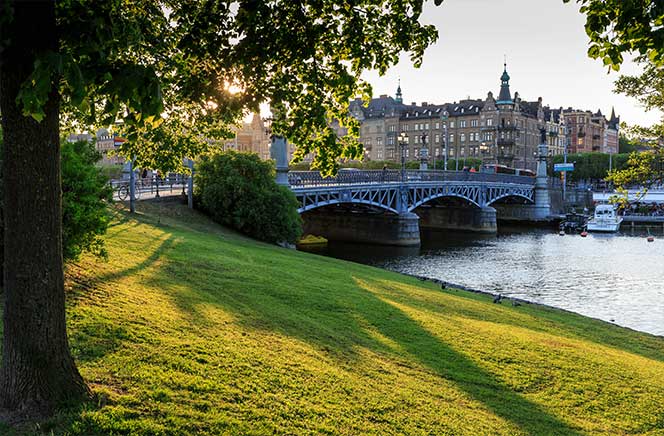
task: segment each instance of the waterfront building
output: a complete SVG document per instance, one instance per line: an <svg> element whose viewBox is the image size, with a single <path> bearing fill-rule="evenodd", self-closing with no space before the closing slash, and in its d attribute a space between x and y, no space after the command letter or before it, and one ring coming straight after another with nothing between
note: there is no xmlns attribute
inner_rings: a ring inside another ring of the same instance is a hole
<svg viewBox="0 0 664 436"><path fill-rule="evenodd" d="M615 114L615 110L612 109L611 117L607 120L599 109L596 113L585 110L573 109L571 107L563 111L564 122L569 127L570 145L569 152L574 153L587 153L592 152L609 153L613 154L618 153L619 127L620 119Z"/></svg>
<svg viewBox="0 0 664 436"><path fill-rule="evenodd" d="M561 108L555 109L543 105L541 97L534 101L524 101L517 92L511 94L510 79L506 64L500 79L500 88L497 100L490 91L485 99L467 99L452 103L436 104L428 102L404 104L400 83L394 98L385 94L373 99L365 106L359 98L350 103L350 112L361 122L360 141L364 146L366 157L372 160L400 161L398 138L400 132L405 132L408 138L405 154L407 160L418 160L422 149L426 147L429 159L443 160L446 147L448 159L478 158L485 163L494 163L511 167L535 170L537 162L536 152L541 138L540 129L546 129L550 155L564 154L565 144L571 144L567 127L571 119L571 114ZM612 113L611 120L606 120L599 112L587 118L593 127L593 138L598 135L602 138L596 151L617 152L619 119ZM576 127L572 126L569 131L574 132Z"/></svg>
<svg viewBox="0 0 664 436"><path fill-rule="evenodd" d="M270 140L268 132L264 123L259 114L255 113L252 117L251 121L247 123L243 123L235 128L235 137L225 142L224 149L233 149L242 152L252 152L258 154L260 158L265 160L270 158L269 149Z"/></svg>

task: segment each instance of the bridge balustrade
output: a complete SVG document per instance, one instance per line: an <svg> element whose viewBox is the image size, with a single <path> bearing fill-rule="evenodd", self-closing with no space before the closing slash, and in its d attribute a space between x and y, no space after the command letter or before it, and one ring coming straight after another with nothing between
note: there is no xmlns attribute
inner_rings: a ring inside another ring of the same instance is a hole
<svg viewBox="0 0 664 436"><path fill-rule="evenodd" d="M292 171L288 173L289 183L293 188L306 187L371 184L393 184L402 182L401 170L342 170L334 177L322 177L319 171ZM481 173L475 173L459 171L431 171L407 170L405 174L405 182L409 183L426 182L478 182L511 183L527 185L534 185L535 178L527 176L520 176L505 174Z"/></svg>

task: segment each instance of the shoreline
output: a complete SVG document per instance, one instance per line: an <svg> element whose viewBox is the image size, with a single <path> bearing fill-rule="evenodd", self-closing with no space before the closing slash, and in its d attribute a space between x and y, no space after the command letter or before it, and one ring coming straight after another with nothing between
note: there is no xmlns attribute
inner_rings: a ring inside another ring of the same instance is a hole
<svg viewBox="0 0 664 436"><path fill-rule="evenodd" d="M520 304L525 304L563 312L579 316L604 323L610 325L629 330L636 333L645 334L655 337L664 339L664 335L660 335L636 329L599 318L579 313L571 310L549 305L548 304L536 302L516 297L510 297L484 290L477 289L454 283L434 278L397 271L378 268L387 271L394 272L409 277L415 278L421 281L427 281L441 285L445 285L445 289L440 290L451 289L458 290L486 296L490 297L494 299L500 297L500 301L504 301L516 302ZM499 301L497 304L501 304Z"/></svg>

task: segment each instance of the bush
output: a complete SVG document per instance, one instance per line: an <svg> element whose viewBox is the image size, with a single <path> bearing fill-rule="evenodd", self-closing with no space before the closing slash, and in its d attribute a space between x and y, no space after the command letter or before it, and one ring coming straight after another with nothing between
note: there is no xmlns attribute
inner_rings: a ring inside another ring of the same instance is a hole
<svg viewBox="0 0 664 436"><path fill-rule="evenodd" d="M80 141L78 142L64 142L61 148L62 200L63 230L63 256L66 261L76 260L84 252L89 252L101 257L105 257L106 253L101 235L105 234L110 220L107 206L112 200L112 191L107 178L95 164L101 159L101 155L97 152L91 142Z"/></svg>
<svg viewBox="0 0 664 436"><path fill-rule="evenodd" d="M583 180L602 180L606 178L608 174L610 155L603 153L579 153L577 154L568 154L567 162L575 162L575 166L574 171L567 173L567 181L576 182ZM614 170L625 169L629 155L625 154L613 154L611 157L611 165ZM559 176L559 173L553 171L553 165L557 163L562 163L565 158L561 155L556 155L549 163L548 169L549 175L555 176Z"/></svg>
<svg viewBox="0 0 664 436"><path fill-rule="evenodd" d="M112 200L112 192L107 179L94 164L101 159L101 155L96 152L93 143L83 141L72 143L63 141L61 149L61 170L63 198L62 208L63 244L63 258L65 262L77 260L82 252L87 251L104 258L106 254L101 236L106 232L110 218L107 206ZM0 172L0 283L2 283L2 269L4 257L3 238L4 234L3 191L3 180ZM2 142L0 136L0 169L2 166Z"/></svg>
<svg viewBox="0 0 664 436"><path fill-rule="evenodd" d="M253 238L272 243L284 242L295 243L302 231L302 221L297 211L298 203L292 192L288 188L275 184L274 169L271 161L261 161L256 154L228 151L220 153L204 156L196 168L194 192L197 206L210 215L212 219L219 223L233 228Z"/></svg>

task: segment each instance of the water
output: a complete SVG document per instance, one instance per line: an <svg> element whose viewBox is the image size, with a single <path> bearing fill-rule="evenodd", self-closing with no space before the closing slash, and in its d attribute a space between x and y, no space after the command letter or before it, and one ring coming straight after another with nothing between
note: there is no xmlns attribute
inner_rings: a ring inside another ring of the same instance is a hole
<svg viewBox="0 0 664 436"><path fill-rule="evenodd" d="M331 243L321 254L371 265L395 271L435 278L469 287L558 307L642 331L664 336L664 238L660 230L654 243L647 243L645 231L628 232L617 235L590 234L586 239L576 235L560 236L552 230L532 230L502 229L500 234L492 236L480 236L466 233L438 232L424 235L422 248L401 248L338 243Z"/></svg>

